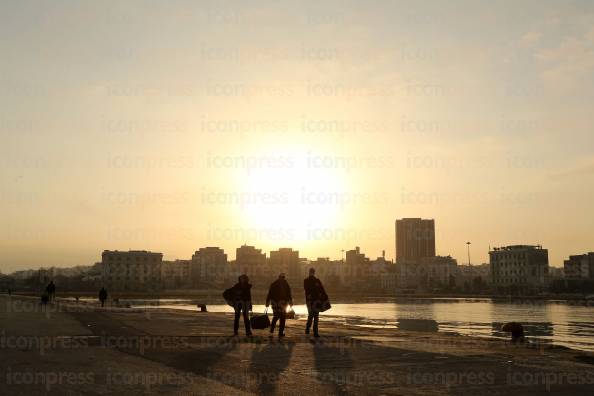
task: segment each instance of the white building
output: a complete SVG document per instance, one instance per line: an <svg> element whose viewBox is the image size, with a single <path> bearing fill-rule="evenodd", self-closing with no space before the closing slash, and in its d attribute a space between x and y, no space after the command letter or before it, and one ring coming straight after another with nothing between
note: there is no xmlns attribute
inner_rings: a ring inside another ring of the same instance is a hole
<svg viewBox="0 0 594 396"><path fill-rule="evenodd" d="M518 287L532 289L539 289L544 287L546 283L548 275L548 250L539 245L514 245L496 248L489 252L491 269L491 281L494 287L498 289L503 289L511 287Z"/></svg>

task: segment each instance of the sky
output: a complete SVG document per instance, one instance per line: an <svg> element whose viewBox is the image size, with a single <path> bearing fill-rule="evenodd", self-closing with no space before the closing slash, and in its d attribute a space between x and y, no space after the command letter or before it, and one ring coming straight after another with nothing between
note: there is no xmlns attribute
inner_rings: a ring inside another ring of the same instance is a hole
<svg viewBox="0 0 594 396"><path fill-rule="evenodd" d="M466 242L471 241L471 263L487 262L489 247L517 244L541 244L549 250L550 265L560 266L568 255L593 251L594 145L594 3L590 1L408 1L101 1L0 1L0 272L47 266L89 265L99 261L103 249L163 251L165 259L188 258L201 246L221 246L233 260L236 248L245 243L270 251L285 246L300 250L300 256L341 258L343 251L359 246L370 257L394 257L394 220L405 217L435 218L437 253L467 262Z"/></svg>

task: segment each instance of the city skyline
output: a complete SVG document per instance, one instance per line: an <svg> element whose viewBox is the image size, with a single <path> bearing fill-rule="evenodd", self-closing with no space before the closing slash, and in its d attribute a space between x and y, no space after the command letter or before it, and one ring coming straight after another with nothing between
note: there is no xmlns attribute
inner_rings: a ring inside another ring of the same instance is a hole
<svg viewBox="0 0 594 396"><path fill-rule="evenodd" d="M300 255L301 250L295 246L277 246L267 250L252 244L244 243L234 248L229 249L219 246L205 245L193 250L193 252L185 256L172 256L163 251L146 248L136 248L120 249L114 248L104 249L102 253L109 252L132 253L143 253L158 254L162 256L163 262L183 261L187 261L203 250L214 249L219 249L225 256L225 262L233 262L237 260L237 256L232 258L226 252L235 251L236 255L241 248L249 248L262 255L268 261L270 258L267 253L282 251L284 249L292 250L298 254L300 259L311 261L315 261L319 259L328 259L332 261L344 261L344 253L348 248L350 251L361 250L362 255L370 259L374 257L386 259L393 263L398 263L397 252L393 258L386 254L386 249L383 249L377 256L373 253L368 252L356 245L348 246L340 250L341 257L326 255ZM402 262L406 262L413 263L421 258L442 257L451 257L458 262L462 266L469 264L463 260L459 260L452 255L445 252L438 251L437 247L433 246L427 250L434 253L424 256L412 256L402 257ZM48 268L69 268L79 266L89 266L99 262L91 260L90 262L73 265L58 266L52 265L27 267L5 272L10 273L23 270L30 270ZM493 252L505 247L542 246L541 244L536 245L519 243L515 243L507 245L489 245L487 252L487 257ZM549 264L550 267L561 268L574 257L581 257L584 255L575 253L569 255L564 258L562 265L557 265ZM408 220L416 220L431 221L432 227L435 219L405 218L395 221ZM490 260L479 262L472 262L471 266L479 266L484 264L488 264ZM395 234L395 243L398 244L398 239ZM433 238L435 235L434 229L432 230Z"/></svg>
<svg viewBox="0 0 594 396"><path fill-rule="evenodd" d="M393 251L393 224L385 219L414 216L438 220L437 253L450 254L462 263L470 240L473 262L486 262L488 245L539 244L549 247L551 263L559 267L570 254L591 250L591 204L594 194L590 104L594 80L592 56L594 5L579 1L558 3L530 0L517 4L463 1L465 13L448 3L416 4L380 1L373 7L336 1L299 4L191 4L174 2L166 6L144 7L131 4L76 5L63 1L41 4L11 2L1 5L0 26L3 59L0 98L0 167L1 269L6 272L35 264L72 265L88 261L105 246L122 249L149 247L182 258L196 246L217 245L229 250L244 242L269 250L279 246L296 246L308 256L338 255L341 250L356 245L369 252Z"/></svg>
<svg viewBox="0 0 594 396"><path fill-rule="evenodd" d="M397 235L398 224L407 221L420 221L422 225L408 224L403 226L403 230L417 232L422 231L424 246L413 248L434 253L427 256L450 256L457 260L461 266L469 262L464 260L466 256L466 251L459 258L439 247L439 232L435 232L435 219L426 219L411 217L397 219L391 224L396 224L396 228L392 227L393 236L392 247L406 242L398 239ZM264 253L286 248L295 249L303 254L300 258L311 260L319 258L328 258L332 260L343 259L344 251L355 247L359 248L360 244L355 241L350 245L345 246L337 252L328 252L320 251L321 254L307 254L296 245L277 245L262 243L257 240L253 242L244 242L233 247L230 243L224 245L212 244L202 244L199 249L214 247L230 252L242 246L255 247L264 252ZM9 265L2 266L4 273L10 273L21 270L28 270L36 268L49 268L53 267L62 268L91 265L96 262L92 258L85 262L65 263L61 258L56 258L58 264L46 263L47 264L32 263L13 268ZM153 249L144 247L140 244L136 247L112 247L104 250L110 250L124 252L129 251L162 252L164 261L179 260L185 260L198 250L193 249L189 256L181 254L173 254L163 249ZM510 243L489 243L486 252L477 251L476 246L472 253L479 257L486 256L486 260L473 260L472 265L480 265L489 262L489 252L496 246L544 245L540 243L527 243L520 241L514 241ZM394 250L384 248L378 252L377 257L381 255L393 262L397 262L397 253L389 254L385 252L394 252ZM578 253L571 252L561 258L561 263L550 262L550 267L563 268L565 260ZM375 257L376 253L363 248L360 249L371 257ZM316 233L328 231L323 229L306 230L312 235ZM430 230L430 238L425 234ZM342 232L336 229L332 232ZM418 231L415 227L421 227ZM583 251L592 250L587 248ZM424 245L428 241L429 245ZM337 258L336 254L341 254ZM468 241L463 243L467 245Z"/></svg>

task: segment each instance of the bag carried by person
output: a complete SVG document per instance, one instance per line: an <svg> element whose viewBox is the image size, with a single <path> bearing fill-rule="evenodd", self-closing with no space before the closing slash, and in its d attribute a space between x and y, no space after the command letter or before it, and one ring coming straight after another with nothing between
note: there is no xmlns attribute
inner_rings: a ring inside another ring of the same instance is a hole
<svg viewBox="0 0 594 396"><path fill-rule="evenodd" d="M318 308L318 312L324 312L330 309L332 307L328 298L324 298L326 299L320 301L319 304Z"/></svg>
<svg viewBox="0 0 594 396"><path fill-rule="evenodd" d="M224 291L222 295L228 305L235 307L236 300L236 296L235 291L233 288L229 288Z"/></svg>
<svg viewBox="0 0 594 396"><path fill-rule="evenodd" d="M264 329L269 328L271 323L269 318L267 314L267 308L264 313L265 314L260 315L256 315L251 317L250 320L251 327L254 329Z"/></svg>

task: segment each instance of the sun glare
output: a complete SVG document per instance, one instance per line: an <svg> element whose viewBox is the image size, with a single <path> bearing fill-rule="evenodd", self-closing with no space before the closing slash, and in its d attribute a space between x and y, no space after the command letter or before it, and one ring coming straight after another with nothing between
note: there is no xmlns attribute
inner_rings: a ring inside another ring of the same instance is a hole
<svg viewBox="0 0 594 396"><path fill-rule="evenodd" d="M343 172L334 168L329 160L321 161L319 153L313 154L309 150L296 147L290 149L272 148L267 153L276 153L268 160L276 162L278 166L270 166L270 161L264 166L255 166L250 169L248 175L243 175L241 184L246 203L241 208L246 224L259 228L281 228L290 233L292 240L308 240L308 233L315 229L337 226L340 222L340 214L342 207L338 204L346 192ZM256 156L260 159L265 156Z"/></svg>

